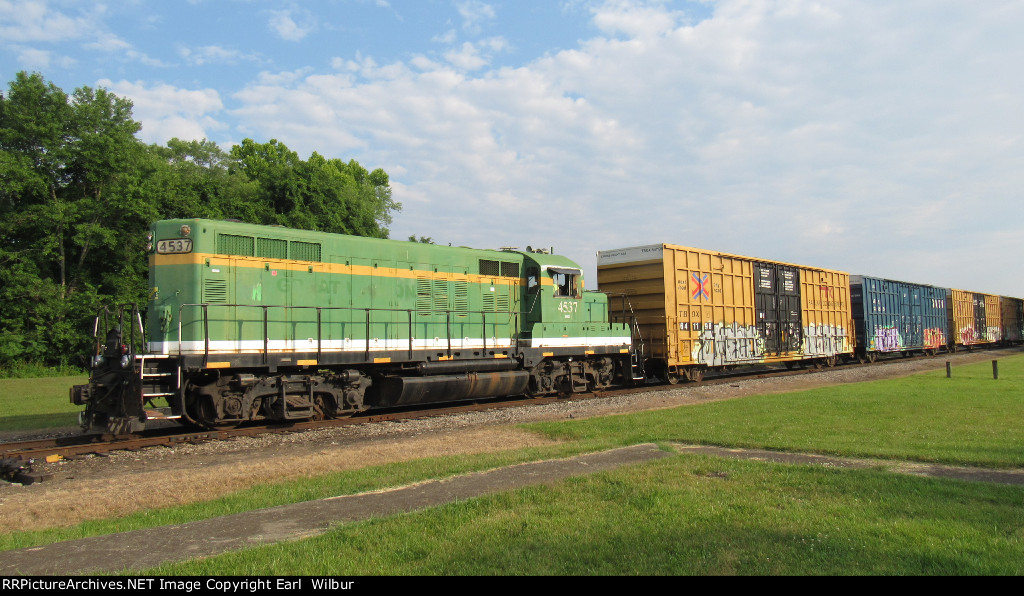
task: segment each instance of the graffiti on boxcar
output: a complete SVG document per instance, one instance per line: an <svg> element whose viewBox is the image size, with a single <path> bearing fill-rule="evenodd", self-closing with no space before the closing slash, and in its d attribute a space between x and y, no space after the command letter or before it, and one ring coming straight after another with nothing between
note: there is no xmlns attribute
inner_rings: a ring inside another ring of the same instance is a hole
<svg viewBox="0 0 1024 596"><path fill-rule="evenodd" d="M754 326L742 326L735 323L729 325L717 324L709 329L705 328L694 343L694 347L691 357L697 363L716 366L724 365L753 363L762 361L765 353L765 341L758 333Z"/></svg>
<svg viewBox="0 0 1024 596"><path fill-rule="evenodd" d="M882 326L880 325L875 327L875 334L871 344L871 349L882 352L900 351L904 348L903 339L895 326Z"/></svg>
<svg viewBox="0 0 1024 596"><path fill-rule="evenodd" d="M977 342L978 338L972 325L967 327L964 327L959 329L959 335L960 343L966 345L972 344Z"/></svg>
<svg viewBox="0 0 1024 596"><path fill-rule="evenodd" d="M987 334L986 339L991 342L997 342L1001 340L1002 336L1001 328L989 326L986 330Z"/></svg>
<svg viewBox="0 0 1024 596"><path fill-rule="evenodd" d="M946 341L942 329L936 328L928 328L924 330L924 347L927 349L937 349L945 345Z"/></svg>
<svg viewBox="0 0 1024 596"><path fill-rule="evenodd" d="M832 356L842 353L849 352L847 332L843 327L827 325L812 325L805 328L805 337L804 354L808 356Z"/></svg>

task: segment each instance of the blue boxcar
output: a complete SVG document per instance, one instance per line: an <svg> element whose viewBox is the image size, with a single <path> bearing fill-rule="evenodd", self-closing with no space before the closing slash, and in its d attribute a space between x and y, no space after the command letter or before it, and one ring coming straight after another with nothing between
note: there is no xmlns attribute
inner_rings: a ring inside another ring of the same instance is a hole
<svg viewBox="0 0 1024 596"><path fill-rule="evenodd" d="M874 361L881 354L923 352L933 354L947 346L949 334L946 306L946 289L932 286L863 276L850 276L851 301L857 344L856 352L862 360Z"/></svg>

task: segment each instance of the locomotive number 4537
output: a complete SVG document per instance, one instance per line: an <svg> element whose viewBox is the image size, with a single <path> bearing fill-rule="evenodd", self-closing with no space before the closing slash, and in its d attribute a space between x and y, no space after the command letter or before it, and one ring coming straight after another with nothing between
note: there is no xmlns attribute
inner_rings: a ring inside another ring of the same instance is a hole
<svg viewBox="0 0 1024 596"><path fill-rule="evenodd" d="M187 239L179 239L161 240L157 242L156 249L159 254L180 254L192 252L193 247L193 243L192 239L185 238Z"/></svg>

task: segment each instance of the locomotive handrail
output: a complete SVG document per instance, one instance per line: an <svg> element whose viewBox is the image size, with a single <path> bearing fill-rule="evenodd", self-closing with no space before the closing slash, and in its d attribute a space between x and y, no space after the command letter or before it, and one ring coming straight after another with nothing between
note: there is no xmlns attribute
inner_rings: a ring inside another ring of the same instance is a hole
<svg viewBox="0 0 1024 596"><path fill-rule="evenodd" d="M117 325L116 329L120 337L120 341L124 343L124 318L126 309L130 309L129 337L127 345L133 354L145 347L145 334L140 311L135 303L125 303L116 306ZM102 347L106 342L106 335L110 330L110 320L116 315L105 305L98 310L94 323L94 330L95 352L94 356L102 354ZM90 361L90 371L94 365L94 361ZM136 338L136 322L139 335ZM104 334L101 339L100 332L101 328Z"/></svg>
<svg viewBox="0 0 1024 596"><path fill-rule="evenodd" d="M404 312L409 315L409 353L411 358L414 347L415 314L413 309L374 308L370 307L342 307L235 304L186 303L179 305L177 344L179 359L183 354L182 348L183 314L185 308L202 308L203 338L204 345L203 358L203 366L208 365L210 350L209 307L234 308L262 308L263 320L263 364L269 364L269 310L273 308L315 310L317 314L317 360L321 361L323 352L322 343L322 310L361 312L365 312L365 358L369 361L371 349L371 327L373 323L371 313L395 313ZM513 333L511 329L517 329L520 312L511 310L503 311L461 311L429 309L414 309L418 313L427 313L431 315L446 314L446 336L448 356L452 354L452 314L461 315L480 315L482 350L486 350L487 314L506 314L510 316L509 325L510 329L509 340L518 351L518 333ZM282 323L302 323L302 321L287 320ZM494 322L495 327L501 323Z"/></svg>

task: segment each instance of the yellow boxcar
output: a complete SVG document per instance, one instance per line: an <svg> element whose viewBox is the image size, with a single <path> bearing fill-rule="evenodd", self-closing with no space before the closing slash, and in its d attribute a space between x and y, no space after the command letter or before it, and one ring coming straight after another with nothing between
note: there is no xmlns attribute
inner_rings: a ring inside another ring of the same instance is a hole
<svg viewBox="0 0 1024 596"><path fill-rule="evenodd" d="M854 337L850 298L849 273L802 266L668 244L659 244L598 252L598 289L609 294L613 311L631 313L636 319L635 329L644 347L647 373L673 382L683 376L699 379L708 367L715 367L813 360L832 366L839 357L852 354Z"/></svg>
<svg viewBox="0 0 1024 596"><path fill-rule="evenodd" d="M948 293L948 312L950 325L951 343L954 349L959 346L968 346L995 343L1001 341L1002 331L1001 309L999 296L956 289L950 289Z"/></svg>

